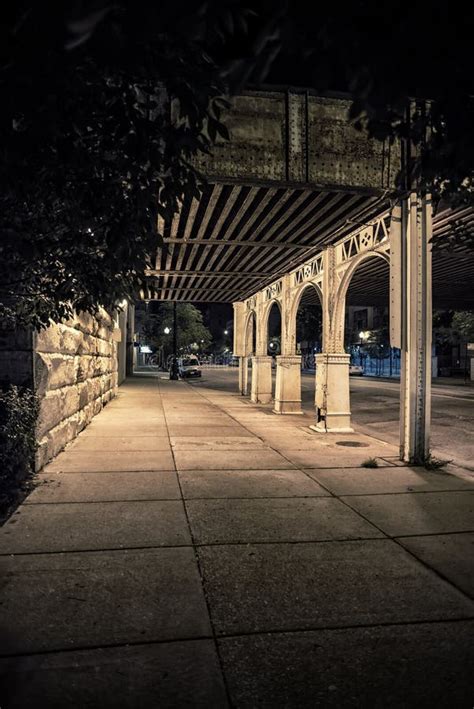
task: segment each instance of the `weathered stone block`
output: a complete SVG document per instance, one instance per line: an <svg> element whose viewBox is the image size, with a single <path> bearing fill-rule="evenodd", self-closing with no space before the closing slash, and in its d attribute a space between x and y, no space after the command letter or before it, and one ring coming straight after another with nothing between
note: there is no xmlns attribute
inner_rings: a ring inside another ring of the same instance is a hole
<svg viewBox="0 0 474 709"><path fill-rule="evenodd" d="M61 325L53 325L39 332L36 337L36 351L41 352L61 352L62 348L61 344L62 336Z"/></svg>
<svg viewBox="0 0 474 709"><path fill-rule="evenodd" d="M96 343L97 347L97 353L102 356L111 357L113 353L113 347L112 342L100 339L98 339Z"/></svg>
<svg viewBox="0 0 474 709"><path fill-rule="evenodd" d="M36 353L34 357L36 390L40 396L50 390L72 385L76 383L77 375L76 362L74 357L67 355L43 353Z"/></svg>
<svg viewBox="0 0 474 709"><path fill-rule="evenodd" d="M44 437L47 433L61 422L65 418L63 414L63 398L61 390L55 390L57 391L46 392L40 403L40 408L37 426L37 436L40 438Z"/></svg>
<svg viewBox="0 0 474 709"><path fill-rule="evenodd" d="M67 387L61 390L63 394L63 418L67 418L76 412L79 408L79 399L80 401L78 386L70 386L72 387Z"/></svg>
<svg viewBox="0 0 474 709"><path fill-rule="evenodd" d="M77 384L77 389L79 397L79 403L78 408L79 410L83 408L88 404L90 400L89 393L89 381L85 381Z"/></svg>
<svg viewBox="0 0 474 709"><path fill-rule="evenodd" d="M62 422L57 426L52 429L40 440L40 444L36 456L36 466L38 470L45 465L49 460L60 452L69 442L75 438L78 432L77 422L77 418L73 416Z"/></svg>
<svg viewBox="0 0 474 709"><path fill-rule="evenodd" d="M88 403L93 400L98 398L101 394L101 383L99 378L95 378L87 381L87 391Z"/></svg>
<svg viewBox="0 0 474 709"><path fill-rule="evenodd" d="M65 354L74 354L83 352L83 348L88 346L84 342L84 334L78 330L65 326L57 326L61 328L61 338L60 351Z"/></svg>
<svg viewBox="0 0 474 709"><path fill-rule="evenodd" d="M74 319L73 323L73 327L87 334L93 334L98 326L96 321L93 316L87 313L78 313Z"/></svg>
<svg viewBox="0 0 474 709"><path fill-rule="evenodd" d="M113 320L109 313L102 308L100 308L98 313L96 317L96 319L101 325L105 326L112 327L113 321Z"/></svg>
<svg viewBox="0 0 474 709"><path fill-rule="evenodd" d="M82 333L82 339L81 346L78 351L78 354L87 355L85 354L91 355L95 355L97 352L97 338L92 335L86 333Z"/></svg>

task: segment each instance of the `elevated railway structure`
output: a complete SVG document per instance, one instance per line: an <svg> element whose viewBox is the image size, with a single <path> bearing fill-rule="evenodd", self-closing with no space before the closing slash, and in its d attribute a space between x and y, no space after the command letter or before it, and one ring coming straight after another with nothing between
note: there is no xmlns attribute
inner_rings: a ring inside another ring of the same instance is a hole
<svg viewBox="0 0 474 709"><path fill-rule="evenodd" d="M301 411L300 378L300 356L296 352L296 314L300 300L311 288L317 295L323 311L323 352L317 357L315 430L325 433L351 430L349 387L349 357L344 350L344 314L348 287L359 302L369 304L385 292L389 298L391 344L401 348L401 387L400 454L403 460L422 461L429 454L431 359L431 307L472 308L473 257L460 245L432 251L431 237L443 237L448 246L452 233L474 229L474 214L470 208L453 211L438 205L435 212L430 196L414 191L403 193L396 189L396 178L403 165L406 152L401 144L376 141L355 128L348 119L351 102L344 97L321 97L300 89L246 92L235 98L226 119L230 140L217 142L212 155L196 158L196 166L209 181L200 198L185 202L171 222L159 224L164 236L164 248L157 253L155 268L148 271L148 285L141 294L144 299L198 302L228 302L234 304L234 354L240 358L240 391L256 402L268 403L272 399L271 358L267 355L268 317L274 303L281 312L281 354L278 358L274 409L277 414L296 414ZM250 356L253 364L249 384L247 362ZM364 277L354 277L362 265ZM383 282L389 269L389 287Z"/></svg>

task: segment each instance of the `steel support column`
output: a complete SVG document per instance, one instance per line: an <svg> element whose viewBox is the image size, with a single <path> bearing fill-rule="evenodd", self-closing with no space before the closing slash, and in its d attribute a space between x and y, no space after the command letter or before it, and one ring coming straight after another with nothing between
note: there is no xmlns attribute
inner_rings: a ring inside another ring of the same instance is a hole
<svg viewBox="0 0 474 709"><path fill-rule="evenodd" d="M126 376L129 377L133 375L134 365L134 352L135 348L134 344L135 322L135 306L129 302L127 314L126 337Z"/></svg>
<svg viewBox="0 0 474 709"><path fill-rule="evenodd" d="M431 264L432 204L430 195L424 196L412 192L403 205L402 214L400 253L401 269L401 405L400 428L400 456L402 460L414 463L423 462L429 454L431 409L431 354L432 332L432 273Z"/></svg>

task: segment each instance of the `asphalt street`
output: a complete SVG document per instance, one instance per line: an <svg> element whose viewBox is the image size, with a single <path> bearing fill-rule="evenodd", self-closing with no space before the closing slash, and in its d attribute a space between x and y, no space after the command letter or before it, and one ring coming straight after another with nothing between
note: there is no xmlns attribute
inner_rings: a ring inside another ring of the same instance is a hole
<svg viewBox="0 0 474 709"><path fill-rule="evenodd" d="M451 384L441 383L434 383L432 390L432 452L435 457L445 460L450 460L462 467L474 471L474 386L459 381ZM387 442L398 445L399 435L399 382L376 378L360 377L350 377L352 422L356 430L375 436ZM203 369L203 379L207 379L210 386L231 391L238 386L238 368L216 367L207 372ZM309 412L313 406L314 398L314 374L302 373L302 404L305 411Z"/></svg>

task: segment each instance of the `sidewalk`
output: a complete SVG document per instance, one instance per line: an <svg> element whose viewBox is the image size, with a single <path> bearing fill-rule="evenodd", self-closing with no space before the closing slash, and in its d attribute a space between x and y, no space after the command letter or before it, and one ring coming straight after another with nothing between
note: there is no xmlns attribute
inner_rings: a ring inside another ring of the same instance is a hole
<svg viewBox="0 0 474 709"><path fill-rule="evenodd" d="M362 434L324 436L310 431L311 415L278 417L270 409L205 383L169 382L163 374L134 376L81 435L40 474L38 486L0 531L1 707L120 707L385 707L472 707L474 584L472 571L474 483L463 471L432 472L400 465L395 447ZM377 469L359 467L367 458L377 458Z"/></svg>

